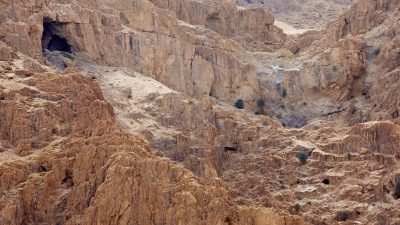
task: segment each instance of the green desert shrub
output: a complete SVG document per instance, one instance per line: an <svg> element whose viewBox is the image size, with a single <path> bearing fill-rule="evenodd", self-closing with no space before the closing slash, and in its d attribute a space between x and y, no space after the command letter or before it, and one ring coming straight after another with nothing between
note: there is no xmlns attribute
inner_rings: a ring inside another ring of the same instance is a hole
<svg viewBox="0 0 400 225"><path fill-rule="evenodd" d="M293 206L296 212L299 212L301 210L302 206L298 203L297 203Z"/></svg>
<svg viewBox="0 0 400 225"><path fill-rule="evenodd" d="M283 98L287 97L287 90L284 88L283 88L281 93L281 97L283 97Z"/></svg>
<svg viewBox="0 0 400 225"><path fill-rule="evenodd" d="M265 106L265 100L263 98L259 98L257 101L257 106L260 108L264 108Z"/></svg>
<svg viewBox="0 0 400 225"><path fill-rule="evenodd" d="M257 105L259 109L259 114L263 114L264 113L264 109L266 104L265 100L263 98L259 98L256 102Z"/></svg>
<svg viewBox="0 0 400 225"><path fill-rule="evenodd" d="M303 164L306 164L309 156L307 152L303 151L301 151L297 153L297 157L301 163L301 164L305 165Z"/></svg>
<svg viewBox="0 0 400 225"><path fill-rule="evenodd" d="M349 213L346 211L341 211L339 214L339 220L341 221L345 221L349 219Z"/></svg>
<svg viewBox="0 0 400 225"><path fill-rule="evenodd" d="M235 107L239 109L243 109L244 107L244 101L241 99L240 99L236 101L235 106Z"/></svg>

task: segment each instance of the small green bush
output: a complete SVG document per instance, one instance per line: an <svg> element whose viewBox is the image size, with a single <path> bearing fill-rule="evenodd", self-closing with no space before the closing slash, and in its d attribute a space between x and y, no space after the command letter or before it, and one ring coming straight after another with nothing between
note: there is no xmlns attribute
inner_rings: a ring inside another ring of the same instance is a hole
<svg viewBox="0 0 400 225"><path fill-rule="evenodd" d="M347 211L343 211L339 213L339 220L341 221L345 221L349 219L349 213Z"/></svg>
<svg viewBox="0 0 400 225"><path fill-rule="evenodd" d="M396 183L395 188L395 192L394 193L396 198L400 198L400 181L399 179Z"/></svg>
<svg viewBox="0 0 400 225"><path fill-rule="evenodd" d="M297 202L294 206L295 211L298 212L301 210L302 206L298 203Z"/></svg>
<svg viewBox="0 0 400 225"><path fill-rule="evenodd" d="M299 160L303 165L306 164L309 156L307 152L303 151L301 151L297 153L297 157Z"/></svg>
<svg viewBox="0 0 400 225"><path fill-rule="evenodd" d="M260 108L264 108L265 106L265 100L263 98L259 98L257 101L257 106Z"/></svg>
<svg viewBox="0 0 400 225"><path fill-rule="evenodd" d="M337 67L338 66L334 65L332 66L332 70L336 72L337 71Z"/></svg>
<svg viewBox="0 0 400 225"><path fill-rule="evenodd" d="M285 88L283 88L281 93L281 97L285 98L286 96L287 98L287 92Z"/></svg>
<svg viewBox="0 0 400 225"><path fill-rule="evenodd" d="M241 99L240 99L236 101L235 106L235 107L239 109L243 109L244 107L244 101Z"/></svg>

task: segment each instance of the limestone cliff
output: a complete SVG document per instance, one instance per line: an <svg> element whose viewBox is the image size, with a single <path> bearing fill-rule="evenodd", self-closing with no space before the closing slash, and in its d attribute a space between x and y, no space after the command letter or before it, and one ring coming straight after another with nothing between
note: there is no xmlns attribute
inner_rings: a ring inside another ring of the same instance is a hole
<svg viewBox="0 0 400 225"><path fill-rule="evenodd" d="M307 224L298 217L277 213L268 208L240 206L230 200L226 185L218 178L201 181L189 171L165 158L156 157L147 143L142 139L123 132L115 122L113 110L104 100L98 85L94 82L72 71L59 74L27 57L19 54L15 60L1 61L1 131L2 147L0 171L0 223L13 225L24 224L219 224ZM33 66L37 66L37 70L32 70Z"/></svg>
<svg viewBox="0 0 400 225"><path fill-rule="evenodd" d="M400 139L398 89L399 67L400 2L396 0L360 0L322 31L309 31L297 36L288 35L274 25L274 15L261 9L239 7L229 0L19 0L0 2L0 224L194 224L247 224L397 224L400 220L398 209L400 202L395 194L400 175L399 158ZM235 104L239 99L243 101L243 108Z"/></svg>

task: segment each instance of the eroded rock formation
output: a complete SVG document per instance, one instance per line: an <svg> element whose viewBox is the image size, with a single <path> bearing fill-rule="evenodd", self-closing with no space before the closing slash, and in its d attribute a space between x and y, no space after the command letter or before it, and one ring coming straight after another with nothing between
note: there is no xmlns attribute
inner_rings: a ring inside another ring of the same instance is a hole
<svg viewBox="0 0 400 225"><path fill-rule="evenodd" d="M367 224L395 224L399 222L399 202L393 194L400 172L398 164L400 142L398 87L400 2L396 0L360 0L323 31L310 31L295 37L285 35L274 23L272 13L259 9L243 9L226 0L190 0L168 1L163 0L53 1L0 1L0 224L185 224L339 224L344 217L352 223ZM234 102L240 98L244 103L244 110L235 109ZM300 152L307 158L303 164L297 157Z"/></svg>
<svg viewBox="0 0 400 225"><path fill-rule="evenodd" d="M25 71L36 61L20 55L18 61L1 61L1 116L2 162L0 168L1 173L0 224L36 224L40 223L63 224L223 224L306 224L298 217L276 213L269 209L240 206L229 200L227 186L218 178L201 181L190 172L166 159L156 157L144 139L123 132L115 122L113 110L103 98L100 90L96 83L74 72L56 74L46 67L38 65L38 71Z"/></svg>

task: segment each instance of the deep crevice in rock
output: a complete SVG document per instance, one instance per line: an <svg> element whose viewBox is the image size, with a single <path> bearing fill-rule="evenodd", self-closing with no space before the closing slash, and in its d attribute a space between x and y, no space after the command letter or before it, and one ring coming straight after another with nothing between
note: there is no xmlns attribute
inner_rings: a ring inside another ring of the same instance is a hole
<svg viewBox="0 0 400 225"><path fill-rule="evenodd" d="M235 147L224 147L224 151L226 152L230 151L232 152L236 152L239 150Z"/></svg>
<svg viewBox="0 0 400 225"><path fill-rule="evenodd" d="M70 188L74 186L74 183L72 173L71 171L66 171L66 173L64 179L62 180L62 184L65 184L67 188Z"/></svg>

